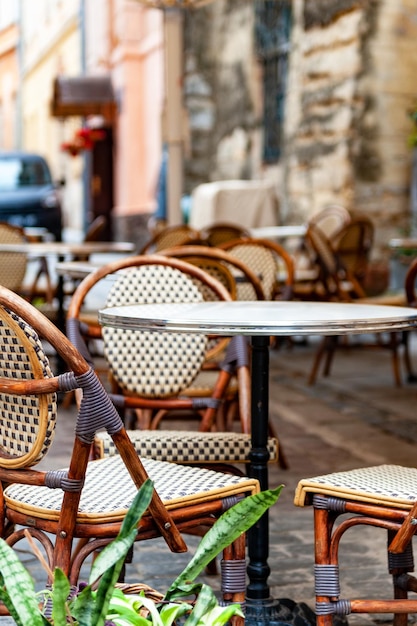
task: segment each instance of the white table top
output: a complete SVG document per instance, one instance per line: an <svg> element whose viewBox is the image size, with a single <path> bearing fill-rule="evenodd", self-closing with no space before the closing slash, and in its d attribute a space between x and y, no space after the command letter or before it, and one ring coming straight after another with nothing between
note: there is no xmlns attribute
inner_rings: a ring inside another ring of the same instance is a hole
<svg viewBox="0 0 417 626"><path fill-rule="evenodd" d="M0 243L0 252L14 252L25 253L42 256L51 255L82 255L98 253L109 253L113 252L130 253L135 250L135 245L130 242L83 242L79 243L65 242L37 242L29 243Z"/></svg>
<svg viewBox="0 0 417 626"><path fill-rule="evenodd" d="M394 238L389 241L389 244L390 248L394 249L403 248L416 249L417 251L417 238L415 237L405 237L403 238Z"/></svg>
<svg viewBox="0 0 417 626"><path fill-rule="evenodd" d="M293 237L302 237L306 234L307 226L305 225L284 225L280 226L269 226L253 228L249 229L252 236L257 238L282 239Z"/></svg>
<svg viewBox="0 0 417 626"><path fill-rule="evenodd" d="M253 336L272 335L325 335L355 334L402 330L417 327L417 309L402 307L348 303L304 302L298 301L290 302L256 301L244 302L240 301L222 302L211 302L176 304L134 305L109 308L98 311L100 324L121 328L140 330L164 330L174 332L191 332L229 336L234 335L249 335Z"/></svg>

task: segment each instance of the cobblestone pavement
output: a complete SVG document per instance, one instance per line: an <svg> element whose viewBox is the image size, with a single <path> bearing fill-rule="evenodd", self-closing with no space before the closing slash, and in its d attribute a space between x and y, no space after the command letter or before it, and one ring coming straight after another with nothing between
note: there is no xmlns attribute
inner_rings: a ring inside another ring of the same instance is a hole
<svg viewBox="0 0 417 626"><path fill-rule="evenodd" d="M270 573L269 581L272 598L288 598L314 607L312 510L294 507L293 502L294 490L300 478L333 471L386 462L414 465L417 451L417 421L415 415L417 384L404 382L401 388L395 387L389 351L381 348L374 350L359 348L342 348L337 351L330 378L319 376L315 385L310 388L306 383L318 340L299 341L295 340L271 351L270 409L271 419L290 467L285 471L277 466L270 466L270 486L285 485L281 498L270 512ZM386 533L362 528L350 530L343 543L341 561L342 595L371 596L378 590L391 595L390 580L386 573ZM128 567L127 578L128 582L144 582L163 592L191 555L172 555L161 540L140 543L135 551L134 563ZM51 457L55 467L65 466L75 420L74 408L61 410L59 435L54 443ZM23 545L18 550L36 580L39 588L43 586L44 575L30 551ZM349 625L373 624L377 621L391 622L391 616L350 616ZM191 554L198 540L189 536L187 541ZM217 589L219 581L217 577L208 577L208 581ZM1 626L14 623L8 618L0 618ZM412 353L417 356L417 343L413 336Z"/></svg>

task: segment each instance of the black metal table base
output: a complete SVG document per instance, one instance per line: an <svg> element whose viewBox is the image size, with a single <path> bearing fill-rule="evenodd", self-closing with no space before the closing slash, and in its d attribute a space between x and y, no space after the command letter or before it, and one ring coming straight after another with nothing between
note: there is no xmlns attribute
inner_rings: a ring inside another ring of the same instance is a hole
<svg viewBox="0 0 417 626"><path fill-rule="evenodd" d="M316 626L316 616L313 610L309 606L304 603L297 603L290 599L274 599L270 598L259 602L247 601L245 611L245 626L262 626L266 625L275 626ZM334 626L348 626L348 622L345 616L333 616Z"/></svg>
<svg viewBox="0 0 417 626"><path fill-rule="evenodd" d="M245 610L245 626L263 626L267 624L271 626L315 626L316 620L314 612L306 605L302 603L298 604L289 599L283 599L279 600L271 598L258 602L247 602Z"/></svg>

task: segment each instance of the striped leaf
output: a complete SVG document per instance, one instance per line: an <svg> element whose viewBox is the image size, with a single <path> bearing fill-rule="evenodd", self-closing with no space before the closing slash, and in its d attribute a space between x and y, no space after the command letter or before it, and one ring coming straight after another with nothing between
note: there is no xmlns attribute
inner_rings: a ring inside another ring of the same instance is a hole
<svg viewBox="0 0 417 626"><path fill-rule="evenodd" d="M43 626L49 623L42 614L39 608L33 581L29 574L18 558L14 550L2 539L0 539L0 570L3 581L3 597L7 594L9 601L13 608L13 613L15 620L19 626Z"/></svg>
<svg viewBox="0 0 417 626"><path fill-rule="evenodd" d="M174 581L166 593L165 600L181 597L183 584L189 581L193 581L214 558L224 549L255 524L258 520L278 499L282 489L282 485L273 490L267 490L247 497L222 514L209 531L203 536L193 557L183 571Z"/></svg>

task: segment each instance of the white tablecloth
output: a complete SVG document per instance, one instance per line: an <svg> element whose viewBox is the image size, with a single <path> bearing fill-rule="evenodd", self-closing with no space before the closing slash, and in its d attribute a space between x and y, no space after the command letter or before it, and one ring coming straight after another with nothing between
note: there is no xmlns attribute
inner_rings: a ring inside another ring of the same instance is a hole
<svg viewBox="0 0 417 626"><path fill-rule="evenodd" d="M192 194L192 205L189 220L190 227L201 229L215 222L232 222L247 228L266 226L272 226L278 224L278 201L274 185L266 181L253 181L234 180L230 181L221 181L203 184L195 188Z"/></svg>

